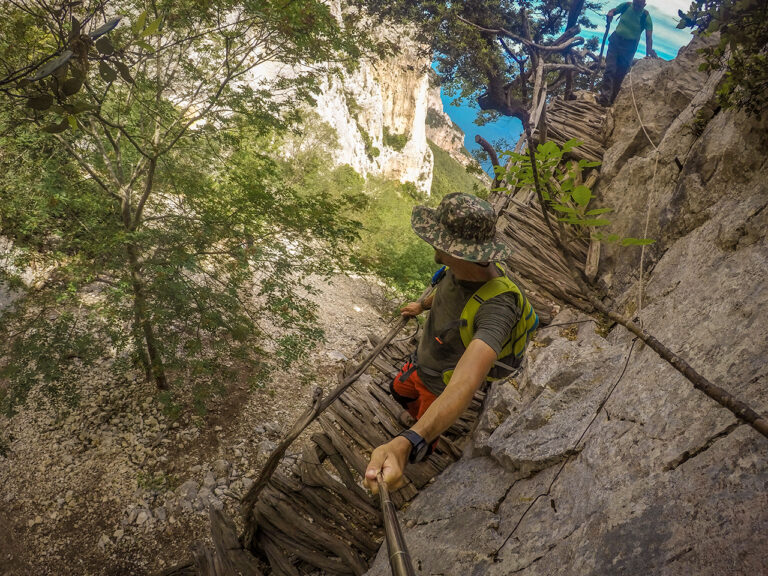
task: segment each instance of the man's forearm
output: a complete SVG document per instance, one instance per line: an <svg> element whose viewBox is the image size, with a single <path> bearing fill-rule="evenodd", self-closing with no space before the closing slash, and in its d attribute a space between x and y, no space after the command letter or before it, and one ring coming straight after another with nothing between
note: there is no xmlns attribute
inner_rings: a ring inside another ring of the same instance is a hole
<svg viewBox="0 0 768 576"><path fill-rule="evenodd" d="M430 406L424 414L412 428L429 442L433 441L459 418L470 403L476 390L481 386L496 358L496 354L490 346L480 340L473 340L459 362L449 384L444 391Z"/></svg>

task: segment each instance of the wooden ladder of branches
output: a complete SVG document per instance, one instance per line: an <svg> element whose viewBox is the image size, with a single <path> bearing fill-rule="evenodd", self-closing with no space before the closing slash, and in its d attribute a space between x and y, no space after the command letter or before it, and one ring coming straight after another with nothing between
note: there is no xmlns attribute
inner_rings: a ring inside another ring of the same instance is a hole
<svg viewBox="0 0 768 576"><path fill-rule="evenodd" d="M548 310L552 302L563 302L582 308L591 306L583 297L555 240L547 227L534 188L526 187L508 189L492 194L491 201L499 215L497 228L515 249L508 263L537 310ZM575 185L584 184L592 190L599 178L599 168L580 169L577 164L578 160L601 161L604 153L602 126L605 119L605 112L602 107L587 100L563 100L558 98L547 104L534 104L535 111L531 118L531 124L536 127L533 133L535 140L549 139L562 147L568 140L577 139L583 143L571 151L565 161L573 163L570 173L575 179ZM571 248L575 259L583 265L586 275L592 279L597 275L601 244L575 232ZM515 148L515 152L520 153L525 149L525 135L522 135ZM548 184L557 190L562 183L553 178Z"/></svg>
<svg viewBox="0 0 768 576"><path fill-rule="evenodd" d="M373 361L372 374L364 374L318 417L299 457L288 455L260 493L244 536L238 537L232 522L221 512L211 512L213 546L196 545L192 558L164 572L164 576L214 575L219 576L272 574L282 576L295 576L322 572L329 575L359 575L364 573L381 545L384 537L383 524L377 501L361 486L369 454L378 445L387 441L404 429L407 423L400 421L403 410L388 393L389 383L417 344L413 336L411 340L389 343ZM424 462L407 466L405 486L390 495L398 508L414 498L421 488L461 456L462 448L480 412L485 393L481 391L476 394L470 406L456 423L442 435L436 451Z"/></svg>

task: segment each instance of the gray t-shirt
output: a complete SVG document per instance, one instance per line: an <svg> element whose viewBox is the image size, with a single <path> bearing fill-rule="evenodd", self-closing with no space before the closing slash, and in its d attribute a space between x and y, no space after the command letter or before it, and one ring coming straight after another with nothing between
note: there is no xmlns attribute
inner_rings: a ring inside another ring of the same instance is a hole
<svg viewBox="0 0 768 576"><path fill-rule="evenodd" d="M417 350L418 366L418 373L425 386L438 396L445 388L441 375L446 370L454 369L465 350L459 331L459 320L465 305L471 297L484 283L457 280L451 270L447 269L445 277L438 285L424 331ZM504 344L510 337L521 313L515 295L511 293L504 293L483 303L475 314L473 339L480 339L491 347L498 356Z"/></svg>

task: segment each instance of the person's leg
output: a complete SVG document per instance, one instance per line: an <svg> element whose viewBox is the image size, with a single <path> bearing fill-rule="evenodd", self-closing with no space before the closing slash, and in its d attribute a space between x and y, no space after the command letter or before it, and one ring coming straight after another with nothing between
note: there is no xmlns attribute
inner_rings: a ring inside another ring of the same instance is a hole
<svg viewBox="0 0 768 576"><path fill-rule="evenodd" d="M436 395L426 388L417 376L417 382L415 382L415 388L418 393L418 408L416 418L420 419L437 397Z"/></svg>
<svg viewBox="0 0 768 576"><path fill-rule="evenodd" d="M393 380L390 385L390 391L393 397L413 418L417 418L419 407L419 392L416 387L416 383L421 383L417 373L415 365L410 361L405 363Z"/></svg>
<svg viewBox="0 0 768 576"><path fill-rule="evenodd" d="M616 43L612 37L609 41L608 51L606 57L606 66L601 85L599 94L597 98L598 103L602 105L608 105L611 101L611 96L614 89L618 52Z"/></svg>
<svg viewBox="0 0 768 576"><path fill-rule="evenodd" d="M633 62L636 49L636 43L629 41L624 41L617 47L616 66L614 76L614 82L612 87L612 91L610 95L610 104L612 105L616 98L621 88L623 81L629 70Z"/></svg>

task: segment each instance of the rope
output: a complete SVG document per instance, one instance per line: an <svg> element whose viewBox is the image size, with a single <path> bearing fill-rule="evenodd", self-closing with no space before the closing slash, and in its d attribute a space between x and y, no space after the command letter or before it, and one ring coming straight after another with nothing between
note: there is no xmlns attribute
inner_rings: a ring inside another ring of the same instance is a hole
<svg viewBox="0 0 768 576"><path fill-rule="evenodd" d="M566 456L545 492L536 496L520 517L510 533L498 549L494 552L493 556L494 562L498 562L498 555L516 531L521 524L523 520L539 499L550 495L552 488L572 456L579 454L581 452L578 448L584 437L595 421L600 412L608 401L625 374L636 342L639 338L635 337L632 341L627 357L622 370L617 380L611 387L608 393L598 406L592 418L574 445L572 449L566 452Z"/></svg>
<svg viewBox="0 0 768 576"><path fill-rule="evenodd" d="M648 141L654 150L655 156L654 168L651 186L651 191L648 195L648 200L643 237L647 239L652 201L655 200L656 192L655 182L656 178L659 154L659 149L650 137L642 120L636 100L634 90L632 76L632 67L629 68L629 77L630 89L633 105L640 125ZM639 269L638 291L637 302L637 312L638 318L643 306L643 286L644 270L645 244L641 248L641 255ZM642 326L642 318L640 322Z"/></svg>

